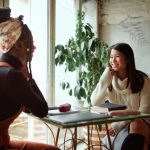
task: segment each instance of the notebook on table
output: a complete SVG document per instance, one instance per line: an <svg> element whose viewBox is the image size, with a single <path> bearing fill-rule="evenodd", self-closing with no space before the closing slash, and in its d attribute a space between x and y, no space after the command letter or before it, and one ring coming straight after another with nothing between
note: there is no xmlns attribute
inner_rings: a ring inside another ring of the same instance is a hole
<svg viewBox="0 0 150 150"><path fill-rule="evenodd" d="M55 122L62 124L73 123L85 121L89 121L108 118L111 117L106 113L100 114L96 114L91 112L85 111L81 112L71 114L59 115L53 116L49 116L50 119Z"/></svg>
<svg viewBox="0 0 150 150"><path fill-rule="evenodd" d="M128 108L124 105L123 105L112 103L107 100L108 101L104 101L106 102L97 106L99 107L108 109L108 111L117 110L122 110Z"/></svg>
<svg viewBox="0 0 150 150"><path fill-rule="evenodd" d="M95 106L91 107L91 112L100 114L101 113L112 111L117 110L123 110L127 108L125 105L121 105L113 103L111 103L108 101L105 102L105 103Z"/></svg>

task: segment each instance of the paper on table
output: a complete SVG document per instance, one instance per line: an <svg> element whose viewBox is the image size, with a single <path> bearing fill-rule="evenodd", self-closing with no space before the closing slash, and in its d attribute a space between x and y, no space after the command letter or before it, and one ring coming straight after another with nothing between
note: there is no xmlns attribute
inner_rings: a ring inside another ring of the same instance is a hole
<svg viewBox="0 0 150 150"><path fill-rule="evenodd" d="M122 110L126 109L126 106L124 105L122 105L111 103L108 101L105 102L105 103L95 106L91 107L91 112L98 113L104 113L105 111L105 113L110 111L117 110Z"/></svg>
<svg viewBox="0 0 150 150"><path fill-rule="evenodd" d="M108 113L108 108L101 107L97 106L93 106L92 108L91 106L91 112L95 113L99 113L97 114L102 113Z"/></svg>
<svg viewBox="0 0 150 150"><path fill-rule="evenodd" d="M112 116L123 116L136 115L140 114L141 113L137 110L127 109L123 110L117 110L111 111L108 113Z"/></svg>

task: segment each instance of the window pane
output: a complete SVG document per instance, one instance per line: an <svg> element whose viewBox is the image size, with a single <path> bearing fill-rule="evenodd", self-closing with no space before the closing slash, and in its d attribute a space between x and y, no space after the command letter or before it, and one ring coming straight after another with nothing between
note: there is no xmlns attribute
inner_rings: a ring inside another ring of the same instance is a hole
<svg viewBox="0 0 150 150"><path fill-rule="evenodd" d="M24 22L28 25L32 32L33 36L34 44L36 48L32 62L32 71L33 77L37 83L43 94L46 98L46 74L47 56L46 58L47 50L47 0L40 1L34 0L10 0L9 4L12 11L11 14L12 17L17 17L20 15L24 15ZM30 140L34 141L47 143L47 129L45 125L39 121L35 119L33 119L29 117L24 114L22 114L13 122L15 123L11 125L10 131L11 139L22 140Z"/></svg>
<svg viewBox="0 0 150 150"><path fill-rule="evenodd" d="M72 0L56 0L56 45L59 44L65 45L68 41L69 38L74 37L75 33L75 23L76 15L74 1ZM75 102L75 98L72 96L71 98L69 95L67 91L63 91L60 85L60 84L62 81L66 81L67 78L69 82L69 83L74 85L76 81L76 73L69 73L65 74L64 71L65 66L61 65L62 66L56 66L55 71L55 84L56 90L55 88L56 105L59 105L67 102L73 104L73 106Z"/></svg>

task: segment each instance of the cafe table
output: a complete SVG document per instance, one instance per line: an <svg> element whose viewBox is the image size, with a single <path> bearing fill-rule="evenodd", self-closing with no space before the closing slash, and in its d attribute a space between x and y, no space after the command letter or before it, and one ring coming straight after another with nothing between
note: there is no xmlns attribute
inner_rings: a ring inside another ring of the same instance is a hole
<svg viewBox="0 0 150 150"><path fill-rule="evenodd" d="M150 118L150 114L140 114L136 115L120 116L116 116L112 117L107 114L108 113L99 114L93 113L89 111L78 111L80 112L64 114L60 115L56 115L50 116L52 115L47 115L47 117L41 118L36 117L32 115L29 116L31 116L38 119L48 126L48 127L51 131L54 138L54 134L52 130L48 125L53 125L57 127L57 133L55 141L55 144L57 147L60 130L61 129L67 129L74 128L74 134L72 137L73 149L76 150L77 148L77 136L78 132L77 131L78 127L81 127L86 126L87 128L87 138L88 136L87 145L87 149L89 149L90 150L92 146L90 141L90 137L89 126L91 125L95 125L104 124L106 128L107 137L108 137L109 146L108 150L113 150L110 139L110 136L108 130L108 124L113 123L111 122L116 122L130 120L144 118L144 119L149 118ZM64 148L65 150L65 147Z"/></svg>

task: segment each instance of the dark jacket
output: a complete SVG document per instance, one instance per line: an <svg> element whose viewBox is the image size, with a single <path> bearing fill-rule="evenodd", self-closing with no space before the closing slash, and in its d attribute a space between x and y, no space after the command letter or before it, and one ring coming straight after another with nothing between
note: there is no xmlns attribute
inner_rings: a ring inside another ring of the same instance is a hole
<svg viewBox="0 0 150 150"><path fill-rule="evenodd" d="M28 81L26 79L21 72L11 67L0 67L0 120L6 119L6 118L10 117L16 113L20 108L22 106L30 112L39 117L43 117L47 115L48 111L48 107L46 102L42 94L36 84L34 80L32 79Z"/></svg>

